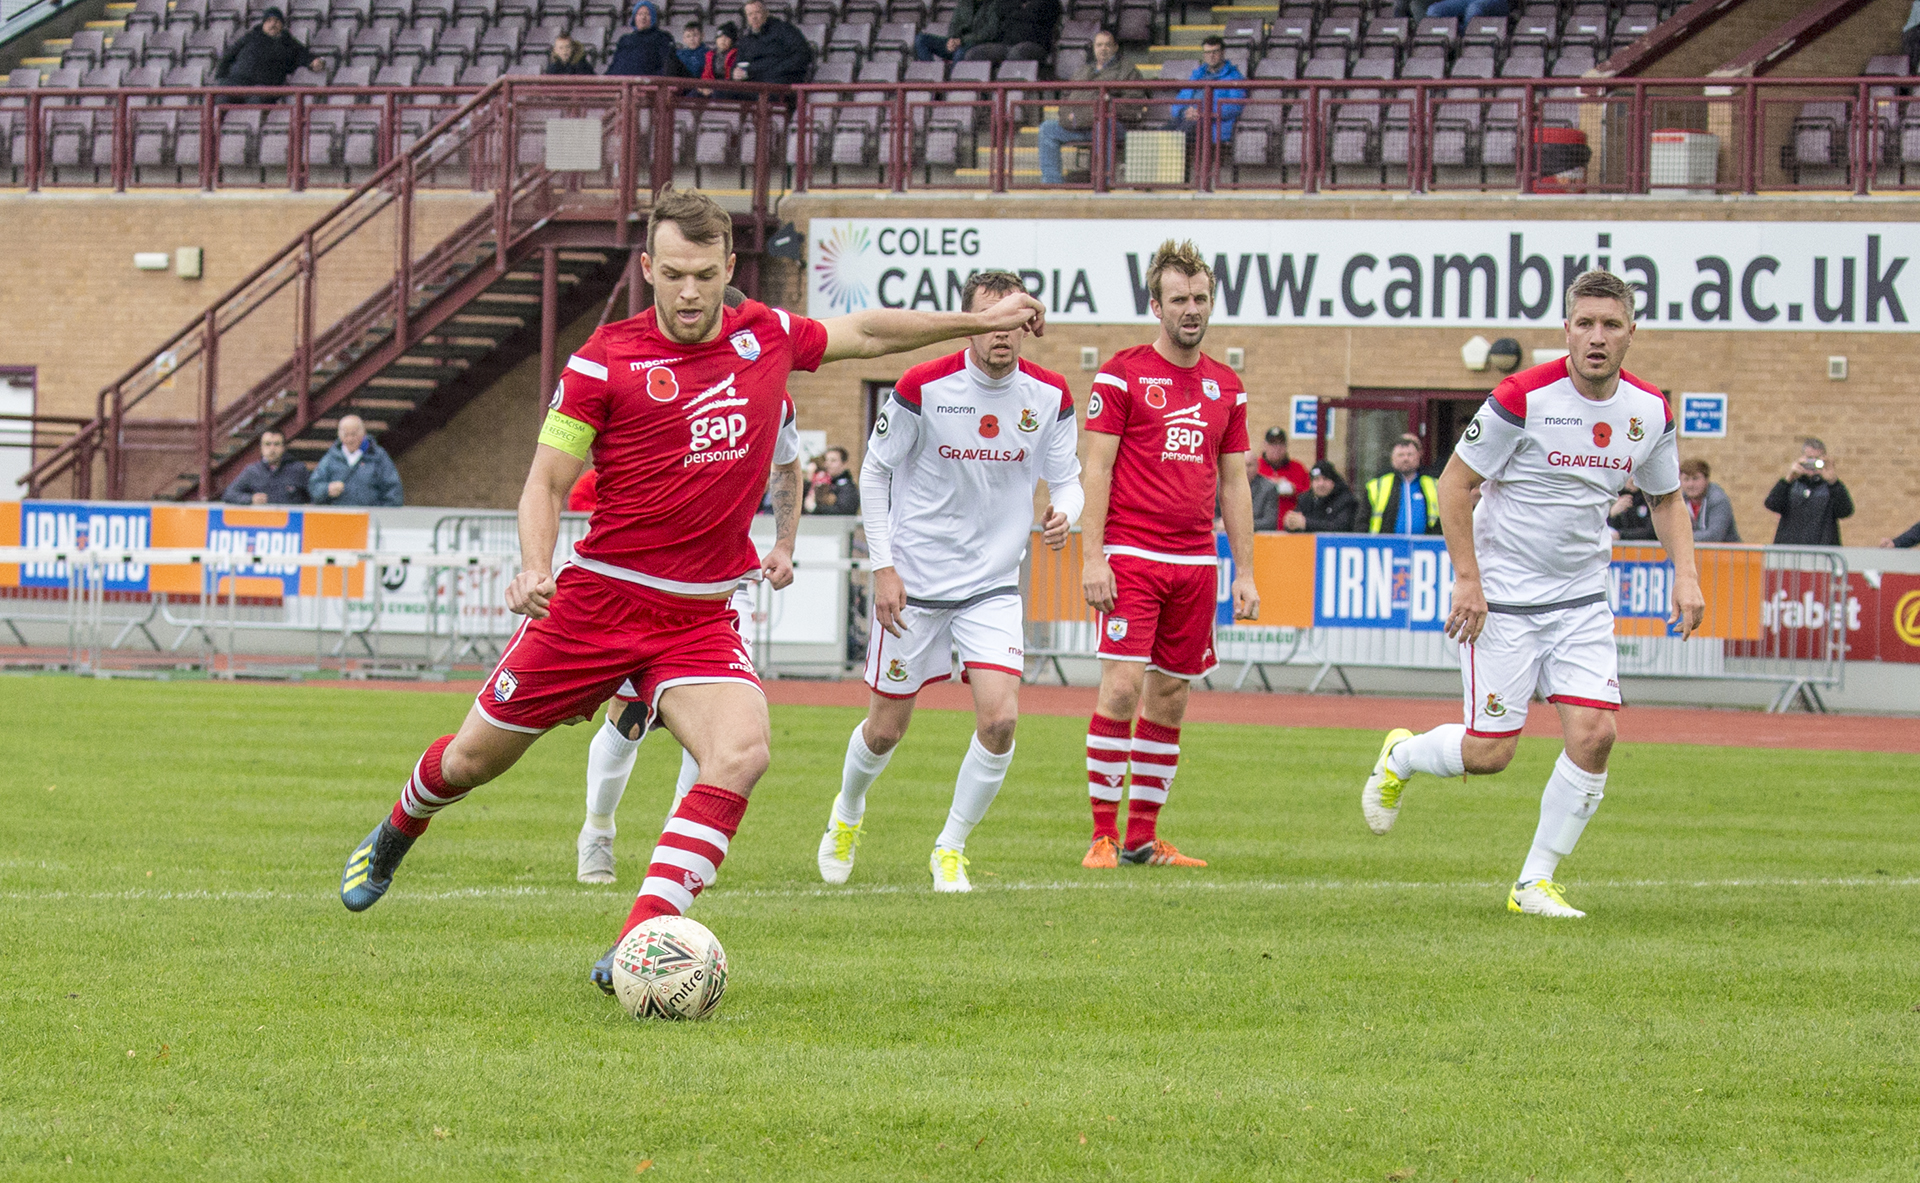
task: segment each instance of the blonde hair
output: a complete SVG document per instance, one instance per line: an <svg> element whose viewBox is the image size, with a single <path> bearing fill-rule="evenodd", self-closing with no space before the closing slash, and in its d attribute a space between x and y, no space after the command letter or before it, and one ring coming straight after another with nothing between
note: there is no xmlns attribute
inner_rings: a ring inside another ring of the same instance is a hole
<svg viewBox="0 0 1920 1183"><path fill-rule="evenodd" d="M1177 243L1169 238L1158 247L1151 258L1147 274L1147 285L1154 300L1161 300L1161 279L1165 271L1172 269L1189 277L1205 276L1209 283L1209 294L1213 294L1218 282L1193 242L1188 240Z"/></svg>
<svg viewBox="0 0 1920 1183"><path fill-rule="evenodd" d="M647 248L649 255L654 253L658 230L665 223L673 223L687 241L699 245L709 245L717 241L723 245L723 255L733 255L732 217L728 212L709 196L694 190L670 190L661 194L652 206L647 232Z"/></svg>

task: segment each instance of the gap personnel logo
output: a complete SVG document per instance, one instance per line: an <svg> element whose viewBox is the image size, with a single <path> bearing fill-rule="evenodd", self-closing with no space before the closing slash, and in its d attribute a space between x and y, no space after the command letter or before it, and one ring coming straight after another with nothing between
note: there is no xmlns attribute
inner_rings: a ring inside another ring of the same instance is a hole
<svg viewBox="0 0 1920 1183"><path fill-rule="evenodd" d="M861 260L871 245L869 231L849 226L832 229L819 244L819 258L814 267L819 287L831 307L845 313L868 307L873 299L867 284L859 275Z"/></svg>
<svg viewBox="0 0 1920 1183"><path fill-rule="evenodd" d="M1000 431L998 417L988 414L981 417L978 430L980 435L984 438L992 439L997 437Z"/></svg>
<svg viewBox="0 0 1920 1183"><path fill-rule="evenodd" d="M1128 620L1124 618L1108 617L1105 626L1105 634L1108 640L1115 642L1123 641L1128 632Z"/></svg>
<svg viewBox="0 0 1920 1183"><path fill-rule="evenodd" d="M733 334L729 338L730 343L740 357L748 362L756 361L761 355L761 347L755 335L749 330L742 330Z"/></svg>
<svg viewBox="0 0 1920 1183"><path fill-rule="evenodd" d="M1629 420L1627 435L1628 440L1637 442L1645 438L1641 418L1634 417Z"/></svg>
<svg viewBox="0 0 1920 1183"><path fill-rule="evenodd" d="M885 674L886 679L895 682L905 682L909 676L900 659L896 658L891 660Z"/></svg>
<svg viewBox="0 0 1920 1183"><path fill-rule="evenodd" d="M1210 379L1203 379L1201 383L1203 393L1207 399L1217 401L1221 396L1221 389L1217 381Z"/></svg>
<svg viewBox="0 0 1920 1183"><path fill-rule="evenodd" d="M1488 693L1483 713L1489 717L1494 718L1501 718L1507 713L1507 709L1502 703L1497 693Z"/></svg>
<svg viewBox="0 0 1920 1183"><path fill-rule="evenodd" d="M517 689L517 678L510 671L503 669L496 676L493 694L496 702L505 703L510 699Z"/></svg>
<svg viewBox="0 0 1920 1183"><path fill-rule="evenodd" d="M1021 432L1030 433L1037 431L1040 424L1031 408L1023 408L1016 425Z"/></svg>
<svg viewBox="0 0 1920 1183"><path fill-rule="evenodd" d="M1605 448L1610 446L1612 431L1611 425L1603 420L1593 425L1592 434L1593 442L1596 447Z"/></svg>
<svg viewBox="0 0 1920 1183"><path fill-rule="evenodd" d="M665 403L674 401L679 396L679 389L676 377L672 370L664 366L655 366L647 371L647 393L655 401Z"/></svg>

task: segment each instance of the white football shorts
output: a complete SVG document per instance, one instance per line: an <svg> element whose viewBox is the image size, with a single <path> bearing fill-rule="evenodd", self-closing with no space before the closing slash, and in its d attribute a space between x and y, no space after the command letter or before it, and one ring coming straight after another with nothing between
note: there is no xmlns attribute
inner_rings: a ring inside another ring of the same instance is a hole
<svg viewBox="0 0 1920 1183"><path fill-rule="evenodd" d="M1615 711L1621 706L1613 614L1603 599L1595 603L1534 614L1490 613L1478 641L1460 647L1468 735L1499 738L1522 730L1535 691L1548 701Z"/></svg>
<svg viewBox="0 0 1920 1183"><path fill-rule="evenodd" d="M890 698L912 698L925 686L951 677L953 655L956 650L964 669L990 669L1022 677L1024 672L1024 602L1017 593L1009 592L952 607L928 607L909 603L901 613L902 636L894 636L873 620L864 680L875 692Z"/></svg>

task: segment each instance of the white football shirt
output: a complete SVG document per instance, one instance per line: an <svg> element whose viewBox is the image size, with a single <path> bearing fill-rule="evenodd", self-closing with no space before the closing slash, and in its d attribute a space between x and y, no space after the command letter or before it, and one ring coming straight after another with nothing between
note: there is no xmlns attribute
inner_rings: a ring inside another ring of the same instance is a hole
<svg viewBox="0 0 1920 1183"><path fill-rule="evenodd" d="M862 511L872 566L897 568L912 604L928 608L957 607L976 599L1017 589L1019 567L1029 542L1036 482L1045 479L1055 509L1076 521L1082 504L1075 409L1064 377L1023 360L1005 379L989 379L965 351L909 368L875 421L864 456L860 480Z"/></svg>
<svg viewBox="0 0 1920 1183"><path fill-rule="evenodd" d="M1573 385L1564 358L1517 373L1497 386L1461 438L1455 454L1486 479L1474 517L1474 540L1485 596L1491 608L1541 610L1604 600L1612 546L1606 515L1630 476L1650 496L1675 492L1679 485L1676 431L1669 405L1658 389L1622 370L1613 396L1599 403L1583 397Z"/></svg>

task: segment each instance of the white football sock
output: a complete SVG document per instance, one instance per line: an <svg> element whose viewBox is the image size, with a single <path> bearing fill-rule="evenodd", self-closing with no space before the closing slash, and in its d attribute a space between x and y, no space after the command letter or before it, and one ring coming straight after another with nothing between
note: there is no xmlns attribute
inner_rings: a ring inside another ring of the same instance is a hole
<svg viewBox="0 0 1920 1183"><path fill-rule="evenodd" d="M1387 769L1402 780L1421 772L1445 778L1461 776L1465 771L1463 746L1466 730L1463 724L1446 724L1401 742L1394 748L1387 761Z"/></svg>
<svg viewBox="0 0 1920 1183"><path fill-rule="evenodd" d="M1013 748L1002 754L991 753L982 746L976 734L970 740L969 748L957 776L953 803L947 821L936 842L936 848L962 851L971 830L982 820L1002 785L1013 757Z"/></svg>
<svg viewBox="0 0 1920 1183"><path fill-rule="evenodd" d="M848 825L859 825L864 815L866 793L890 761L891 751L883 755L873 753L864 741L864 720L852 730L844 762L842 787L835 800L832 812L834 819Z"/></svg>
<svg viewBox="0 0 1920 1183"><path fill-rule="evenodd" d="M587 770L586 828L611 836L615 832L614 815L631 775L641 740L626 738L610 719L595 734L590 746Z"/></svg>
<svg viewBox="0 0 1920 1183"><path fill-rule="evenodd" d="M1559 861L1573 851L1586 825L1604 796L1607 773L1591 773L1579 768L1563 751L1543 792L1539 825L1519 880L1521 886L1553 877Z"/></svg>
<svg viewBox="0 0 1920 1183"><path fill-rule="evenodd" d="M668 815L670 820L692 787L697 783L699 770L697 762L690 752L683 748L679 772L676 783L674 799Z"/></svg>

